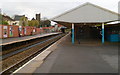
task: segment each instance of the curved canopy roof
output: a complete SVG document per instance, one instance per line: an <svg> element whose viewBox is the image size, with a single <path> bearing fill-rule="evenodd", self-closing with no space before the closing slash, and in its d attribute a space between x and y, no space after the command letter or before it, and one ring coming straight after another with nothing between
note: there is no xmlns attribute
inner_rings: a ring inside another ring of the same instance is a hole
<svg viewBox="0 0 120 75"><path fill-rule="evenodd" d="M102 22L106 23L104 22L114 21L118 20L118 13L114 12L109 10L93 4L89 3L85 3L85 4L79 6L69 11L55 17L50 20L57 22L61 22L76 23L104 23Z"/></svg>

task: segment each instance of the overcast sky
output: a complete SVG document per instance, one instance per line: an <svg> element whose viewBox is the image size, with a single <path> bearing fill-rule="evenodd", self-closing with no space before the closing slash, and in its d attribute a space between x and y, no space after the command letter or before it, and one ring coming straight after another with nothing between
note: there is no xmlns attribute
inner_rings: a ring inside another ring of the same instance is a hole
<svg viewBox="0 0 120 75"><path fill-rule="evenodd" d="M84 3L89 2L100 6L106 8L115 12L118 12L118 3L120 0L0 0L0 8L2 9L2 13L4 13L10 16L12 16L16 14L20 15L24 15L25 14L28 18L32 19L31 18L35 17L36 12L37 13L41 13L42 17L44 17L51 18L64 12L80 5Z"/></svg>

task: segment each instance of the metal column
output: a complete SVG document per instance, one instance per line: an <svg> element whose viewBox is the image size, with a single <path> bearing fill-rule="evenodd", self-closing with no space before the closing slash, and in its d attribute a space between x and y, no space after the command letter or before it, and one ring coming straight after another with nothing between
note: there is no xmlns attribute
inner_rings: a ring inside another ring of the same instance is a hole
<svg viewBox="0 0 120 75"><path fill-rule="evenodd" d="M74 23L72 23L72 44L74 44Z"/></svg>
<svg viewBox="0 0 120 75"><path fill-rule="evenodd" d="M102 23L102 44L104 44L104 23Z"/></svg>

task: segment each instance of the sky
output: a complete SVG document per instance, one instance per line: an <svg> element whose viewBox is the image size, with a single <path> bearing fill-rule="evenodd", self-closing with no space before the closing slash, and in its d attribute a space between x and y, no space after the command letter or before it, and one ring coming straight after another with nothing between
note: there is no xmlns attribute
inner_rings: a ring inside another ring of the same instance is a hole
<svg viewBox="0 0 120 75"><path fill-rule="evenodd" d="M34 15L37 13L41 13L41 17L43 18L44 17L51 18L65 12L66 11L67 11L80 5L84 3L89 2L105 8L111 10L115 12L118 12L118 3L120 0L0 0L0 8L3 14L4 13L12 17L15 15L25 15L30 19L36 16Z"/></svg>

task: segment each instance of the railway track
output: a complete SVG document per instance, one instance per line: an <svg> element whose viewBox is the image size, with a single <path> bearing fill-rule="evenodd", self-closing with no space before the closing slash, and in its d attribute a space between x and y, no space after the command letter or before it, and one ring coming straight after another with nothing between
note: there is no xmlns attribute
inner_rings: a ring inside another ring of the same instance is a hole
<svg viewBox="0 0 120 75"><path fill-rule="evenodd" d="M12 52L5 54L1 56L2 58L2 60L4 60L10 57L11 56L12 56L24 51L36 46L44 43L57 37L59 36L53 35L56 37L49 37L49 40L47 37L45 41L41 41L37 43L30 45L27 46L23 48L18 49Z"/></svg>
<svg viewBox="0 0 120 75"><path fill-rule="evenodd" d="M0 56L1 56L5 55L20 49L27 47L40 42L41 41L47 40L46 39L56 35L59 35L57 34L53 34L55 35L51 35L47 36L34 39L32 39L25 41L14 43L0 46L2 49L2 53L0 50ZM1 54L2 54L3 55L1 55Z"/></svg>
<svg viewBox="0 0 120 75"><path fill-rule="evenodd" d="M10 74L20 67L27 62L39 54L52 44L58 40L66 34L61 34L57 35L53 37L46 40L40 42L27 47L21 49L21 51L15 52L14 53L9 55L3 56L3 59L7 59L5 58L9 59L7 58L18 54L29 49L33 49L31 48L36 49L36 47L40 46L41 44L41 48L40 49L35 51L34 53L30 54L28 54L30 55L26 57L12 65L5 69L1 72L0 73L2 75L6 75Z"/></svg>

